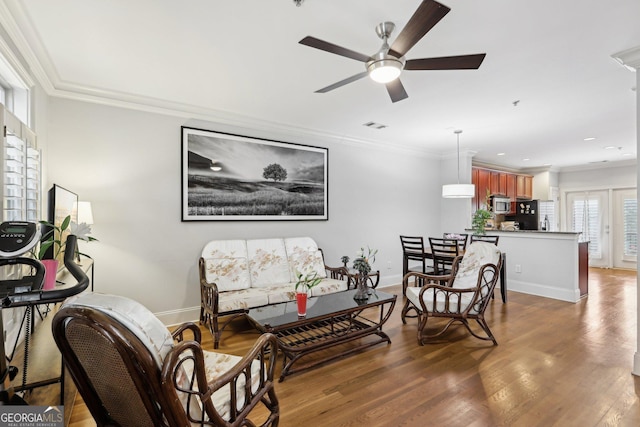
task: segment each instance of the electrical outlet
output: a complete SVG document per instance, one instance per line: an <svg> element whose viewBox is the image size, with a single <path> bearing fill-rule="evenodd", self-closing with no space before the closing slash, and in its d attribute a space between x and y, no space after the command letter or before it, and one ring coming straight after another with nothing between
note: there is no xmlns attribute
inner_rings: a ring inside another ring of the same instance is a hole
<svg viewBox="0 0 640 427"><path fill-rule="evenodd" d="M392 269L392 265L391 261L388 261L387 270L391 270Z"/></svg>
<svg viewBox="0 0 640 427"><path fill-rule="evenodd" d="M520 264L516 264L515 267L515 272L517 273L521 273L522 271L521 265Z"/></svg>

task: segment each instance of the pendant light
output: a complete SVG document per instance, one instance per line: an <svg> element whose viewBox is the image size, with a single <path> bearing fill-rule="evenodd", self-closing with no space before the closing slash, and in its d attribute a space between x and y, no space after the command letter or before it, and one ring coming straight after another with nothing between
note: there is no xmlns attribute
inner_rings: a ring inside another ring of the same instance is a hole
<svg viewBox="0 0 640 427"><path fill-rule="evenodd" d="M442 190L442 198L473 198L475 195L475 188L474 184L460 184L460 168L459 137L463 130L455 130L454 132L457 136L457 184L447 184L443 185Z"/></svg>

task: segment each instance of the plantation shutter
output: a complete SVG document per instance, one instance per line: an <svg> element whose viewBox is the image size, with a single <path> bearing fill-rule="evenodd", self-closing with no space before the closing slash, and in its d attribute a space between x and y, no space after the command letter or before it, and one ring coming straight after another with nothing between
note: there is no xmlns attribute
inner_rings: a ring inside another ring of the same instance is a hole
<svg viewBox="0 0 640 427"><path fill-rule="evenodd" d="M633 199L626 198L623 200L624 242L624 256L632 257L636 257L637 253L637 201L634 197Z"/></svg>
<svg viewBox="0 0 640 427"><path fill-rule="evenodd" d="M601 258L602 256L600 237L601 219L599 201L597 198L591 198L585 193L585 198L577 199L573 202L572 211L572 231L581 232L581 241L589 241L589 256L593 258Z"/></svg>

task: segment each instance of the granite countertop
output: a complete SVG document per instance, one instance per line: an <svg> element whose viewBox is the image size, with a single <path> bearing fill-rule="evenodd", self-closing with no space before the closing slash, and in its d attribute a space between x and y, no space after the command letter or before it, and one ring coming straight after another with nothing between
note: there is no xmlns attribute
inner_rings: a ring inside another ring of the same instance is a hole
<svg viewBox="0 0 640 427"><path fill-rule="evenodd" d="M581 232L576 232L554 231L530 230L510 230L512 231L507 230L491 229L486 229L486 232L491 233L524 233L547 234L573 235L581 234ZM466 229L465 231L473 232L473 229Z"/></svg>

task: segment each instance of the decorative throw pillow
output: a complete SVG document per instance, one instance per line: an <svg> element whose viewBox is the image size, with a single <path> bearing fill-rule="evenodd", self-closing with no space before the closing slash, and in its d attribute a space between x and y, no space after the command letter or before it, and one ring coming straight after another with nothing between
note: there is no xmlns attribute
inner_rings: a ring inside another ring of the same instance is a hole
<svg viewBox="0 0 640 427"><path fill-rule="evenodd" d="M254 240L247 240L247 248L251 281L251 287L267 287L289 283L293 280L291 277L283 239L258 239Z"/></svg>
<svg viewBox="0 0 640 427"><path fill-rule="evenodd" d="M316 272L318 278L327 278L324 261L315 241L309 237L285 238L285 244L287 255L291 269L291 273L294 280L299 272L305 275Z"/></svg>
<svg viewBox="0 0 640 427"><path fill-rule="evenodd" d="M247 257L247 249L245 240L222 240L218 241L213 241L206 245L202 252L202 256L205 260L206 266L206 280L217 285L219 291L226 291L248 289L251 285Z"/></svg>

